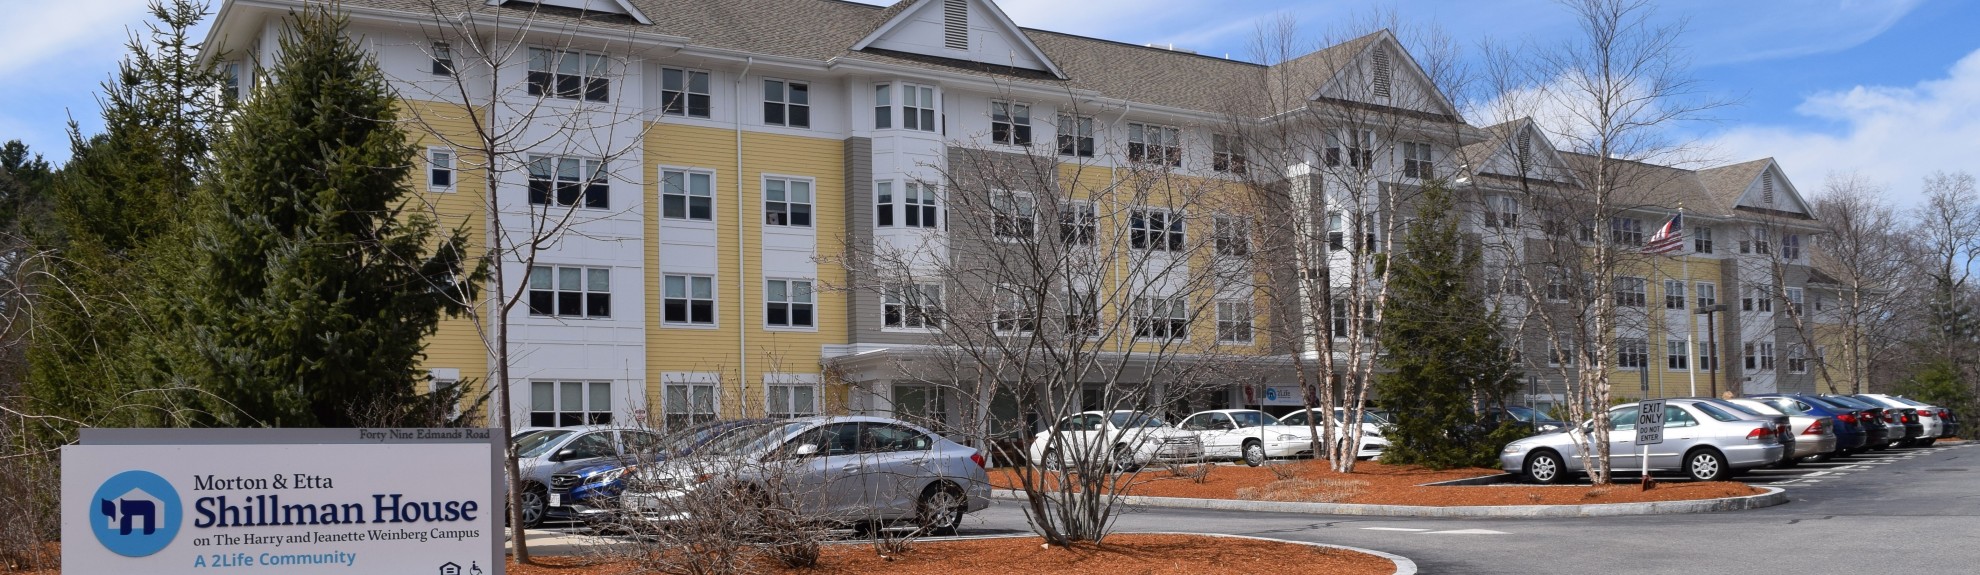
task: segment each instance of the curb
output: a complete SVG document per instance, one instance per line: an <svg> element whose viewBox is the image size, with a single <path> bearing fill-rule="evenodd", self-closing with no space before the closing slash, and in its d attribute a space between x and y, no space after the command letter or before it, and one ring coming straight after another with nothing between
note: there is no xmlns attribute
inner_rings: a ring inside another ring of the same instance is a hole
<svg viewBox="0 0 1980 575"><path fill-rule="evenodd" d="M1395 575L1417 575L1418 566L1411 560L1400 555L1369 549L1342 545L1285 540L1257 536L1226 534L1170 532L1130 532L1122 531L1115 534L1185 535L1192 536L1202 536L1265 541L1277 543L1346 550L1380 557L1391 561L1396 567Z"/></svg>
<svg viewBox="0 0 1980 575"><path fill-rule="evenodd" d="M1145 507L1362 516L1402 517L1527 518L1597 517L1704 513L1757 509L1787 503L1789 499L1784 489L1776 487L1762 487L1767 493L1721 499L1577 505L1455 506L1446 507L1424 506L1285 502L1134 496L1118 496L1117 503ZM1011 490L993 490L992 499L1024 500L1024 494Z"/></svg>
<svg viewBox="0 0 1980 575"><path fill-rule="evenodd" d="M1429 483L1419 485L1420 487L1465 486L1495 485L1516 482L1519 475L1507 473Z"/></svg>

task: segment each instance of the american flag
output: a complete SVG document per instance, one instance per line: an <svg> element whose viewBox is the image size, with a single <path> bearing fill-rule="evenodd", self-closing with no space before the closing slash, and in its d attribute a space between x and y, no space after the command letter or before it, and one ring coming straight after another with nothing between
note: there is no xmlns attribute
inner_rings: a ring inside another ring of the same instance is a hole
<svg viewBox="0 0 1980 575"><path fill-rule="evenodd" d="M1682 250L1684 246L1682 212L1675 215L1662 226L1657 233L1650 238L1643 248L1644 253L1663 255L1674 253Z"/></svg>

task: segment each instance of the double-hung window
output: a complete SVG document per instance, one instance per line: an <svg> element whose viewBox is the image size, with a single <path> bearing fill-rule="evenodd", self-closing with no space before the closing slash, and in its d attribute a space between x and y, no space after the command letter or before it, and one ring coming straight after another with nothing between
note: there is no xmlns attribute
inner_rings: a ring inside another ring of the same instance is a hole
<svg viewBox="0 0 1980 575"><path fill-rule="evenodd" d="M1684 340L1676 339L1667 339L1667 368L1674 371L1685 371L1689 370L1690 361L1689 352L1690 347Z"/></svg>
<svg viewBox="0 0 1980 575"><path fill-rule="evenodd" d="M1785 304L1787 312L1794 315L1799 315L1803 312L1805 300L1805 290L1802 288L1796 288L1790 287L1784 289L1786 302Z"/></svg>
<svg viewBox="0 0 1980 575"><path fill-rule="evenodd" d="M1646 307L1646 279L1638 277L1625 277L1615 278L1615 305L1621 307Z"/></svg>
<svg viewBox="0 0 1980 575"><path fill-rule="evenodd" d="M1085 337L1097 337L1099 333L1099 310L1097 293L1090 289L1083 290L1075 288L1068 291L1065 303L1066 330L1069 335Z"/></svg>
<svg viewBox="0 0 1980 575"><path fill-rule="evenodd" d="M529 48L528 93L532 96L548 96L557 98L599 102L609 102L610 85L608 59L601 54L564 50Z"/></svg>
<svg viewBox="0 0 1980 575"><path fill-rule="evenodd" d="M1433 162L1433 149L1431 144L1416 142L1405 142L1402 146L1404 156L1403 167L1403 173L1405 177L1422 179L1434 177Z"/></svg>
<svg viewBox="0 0 1980 575"><path fill-rule="evenodd" d="M999 286L995 293L994 328L997 333L1007 335L1019 335L1032 333L1036 330L1037 322L1033 308L1019 287L1010 285Z"/></svg>
<svg viewBox="0 0 1980 575"><path fill-rule="evenodd" d="M609 184L604 164L597 160L558 156L531 156L528 163L528 198L532 205L549 205L554 201L557 206L580 205L585 208L598 209L609 209Z"/></svg>
<svg viewBox="0 0 1980 575"><path fill-rule="evenodd" d="M1235 174L1245 174L1248 167L1248 159L1241 142L1234 136L1223 134L1212 134L1212 170L1219 172L1225 172Z"/></svg>
<svg viewBox="0 0 1980 575"><path fill-rule="evenodd" d="M1067 245L1092 246L1097 230L1097 217L1094 205L1090 202L1071 202L1061 204L1060 223L1059 231L1061 242Z"/></svg>
<svg viewBox="0 0 1980 575"><path fill-rule="evenodd" d="M613 423L611 403L611 383L602 381L531 381L530 425L534 427L562 427L586 425L604 425ZM585 441L581 438L573 444ZM598 436L609 438L609 434ZM611 448L608 442L604 447Z"/></svg>
<svg viewBox="0 0 1980 575"><path fill-rule="evenodd" d="M1634 369L1645 369L1648 363L1647 342L1641 339L1625 338L1620 338L1616 340L1618 368L1627 370Z"/></svg>
<svg viewBox="0 0 1980 575"><path fill-rule="evenodd" d="M1713 241L1712 228L1708 227L1700 226L1692 228L1694 251L1700 254L1708 254L1713 253L1714 246Z"/></svg>
<svg viewBox="0 0 1980 575"><path fill-rule="evenodd" d="M1709 345L1709 342L1695 342L1695 347L1697 351L1698 364L1700 369L1715 371L1719 369L1718 350Z"/></svg>
<svg viewBox="0 0 1980 575"><path fill-rule="evenodd" d="M1095 132L1094 119L1089 116L1078 116L1060 113L1057 117L1056 137L1059 156L1094 157L1095 151Z"/></svg>
<svg viewBox="0 0 1980 575"><path fill-rule="evenodd" d="M1781 256L1783 260L1791 261L1798 260L1801 256L1801 236L1797 234L1786 234L1781 237Z"/></svg>
<svg viewBox="0 0 1980 575"><path fill-rule="evenodd" d="M893 181L882 181L875 184L874 206L875 210L875 227L892 227L895 223L895 206Z"/></svg>
<svg viewBox="0 0 1980 575"><path fill-rule="evenodd" d="M942 320L942 286L938 284L902 284L887 287L882 295L883 326L889 328L922 329L940 328Z"/></svg>
<svg viewBox="0 0 1980 575"><path fill-rule="evenodd" d="M662 68L661 102L663 115L697 118L710 118L711 114L710 77L708 72L675 68Z"/></svg>
<svg viewBox="0 0 1980 575"><path fill-rule="evenodd" d="M815 298L812 282L808 280L771 279L766 281L766 324L771 327L788 328L815 328Z"/></svg>
<svg viewBox="0 0 1980 575"><path fill-rule="evenodd" d="M1800 374L1807 373L1808 369L1808 362L1805 347L1801 344L1792 344L1788 347L1786 360L1787 366L1787 370L1791 373Z"/></svg>
<svg viewBox="0 0 1980 575"><path fill-rule="evenodd" d="M1716 297L1716 284L1708 282L1698 282L1694 284L1696 294L1697 304L1699 309L1706 309L1717 304Z"/></svg>
<svg viewBox="0 0 1980 575"><path fill-rule="evenodd" d="M783 178L764 178L765 225L783 227L812 227L813 193L811 180Z"/></svg>
<svg viewBox="0 0 1980 575"><path fill-rule="evenodd" d="M1755 226L1749 229L1747 239L1740 242L1738 251L1742 254L1752 254L1767 255L1771 253L1768 230L1763 226Z"/></svg>
<svg viewBox="0 0 1980 575"><path fill-rule="evenodd" d="M1749 371L1765 371L1775 369L1775 343L1763 341L1760 342L1748 342L1744 345L1745 355L1745 369Z"/></svg>
<svg viewBox="0 0 1980 575"><path fill-rule="evenodd" d="M1188 338L1189 314L1188 298L1178 296L1172 297L1144 297L1136 299L1134 307L1134 325L1137 338L1158 340L1169 339L1184 339Z"/></svg>
<svg viewBox="0 0 1980 575"><path fill-rule="evenodd" d="M454 62L450 44L446 42L433 42L430 47L431 63L430 72L435 75L452 76L454 72Z"/></svg>
<svg viewBox="0 0 1980 575"><path fill-rule="evenodd" d="M661 170L662 187L661 194L663 213L663 219L712 222L712 174L677 170Z"/></svg>
<svg viewBox="0 0 1980 575"><path fill-rule="evenodd" d="M717 320L716 315L714 277L705 275L664 274L663 279L663 324L689 326L715 326Z"/></svg>
<svg viewBox="0 0 1980 575"><path fill-rule="evenodd" d="M1685 282L1681 280L1665 280L1663 288L1666 308L1674 310L1684 310L1687 306Z"/></svg>
<svg viewBox="0 0 1980 575"><path fill-rule="evenodd" d="M1573 274L1568 270L1556 267L1550 267L1547 271L1547 282L1544 294L1545 298L1550 301L1566 301L1575 295L1575 288L1573 284Z"/></svg>
<svg viewBox="0 0 1980 575"><path fill-rule="evenodd" d="M1369 169L1373 167L1374 132L1369 130L1349 130L1346 144L1348 161L1353 168Z"/></svg>
<svg viewBox="0 0 1980 575"><path fill-rule="evenodd" d="M1643 244L1644 239L1642 221L1636 218L1620 217L1611 217L1610 224L1611 242L1617 244L1625 246L1639 246Z"/></svg>
<svg viewBox="0 0 1980 575"><path fill-rule="evenodd" d="M717 409L719 398L719 386L714 382L687 382L665 381L663 385L662 409L664 416L663 424L668 431L679 431L714 420L717 416Z"/></svg>
<svg viewBox="0 0 1980 575"><path fill-rule="evenodd" d="M1030 108L1029 104L996 100L991 101L992 141L997 144L1016 146L1030 146L1032 141L1032 128L1030 120Z"/></svg>
<svg viewBox="0 0 1980 575"><path fill-rule="evenodd" d="M992 193L991 200L993 233L997 238L1028 240L1035 236L1036 226L1035 199L1032 194L1024 192L1006 192L1000 191Z"/></svg>
<svg viewBox="0 0 1980 575"><path fill-rule="evenodd" d="M1253 343L1253 323L1254 317L1251 301L1218 301L1217 306L1217 340L1222 343Z"/></svg>
<svg viewBox="0 0 1980 575"><path fill-rule="evenodd" d="M1556 367L1564 365L1571 366L1576 364L1575 347L1572 341L1562 340L1548 340L1547 365L1551 367Z"/></svg>
<svg viewBox="0 0 1980 575"><path fill-rule="evenodd" d="M1521 207L1518 198L1510 195L1490 195L1485 197L1485 223L1486 227L1503 228L1516 228L1521 211Z"/></svg>
<svg viewBox="0 0 1980 575"><path fill-rule="evenodd" d="M1340 212L1330 212L1327 217L1327 223L1326 234L1328 247L1332 250L1345 250L1344 214Z"/></svg>
<svg viewBox="0 0 1980 575"><path fill-rule="evenodd" d="M1180 131L1176 127L1137 123L1128 123L1128 157L1131 161L1163 163L1172 166L1180 166L1181 156Z"/></svg>
<svg viewBox="0 0 1980 575"><path fill-rule="evenodd" d="M530 315L583 318L608 318L611 314L610 270L606 268L593 268L550 266L532 266L528 272L529 294L528 306Z"/></svg>
<svg viewBox="0 0 1980 575"><path fill-rule="evenodd" d="M1133 248L1161 251L1183 251L1185 247L1185 226L1183 218L1178 214L1164 210L1144 209L1134 209L1130 216L1130 243Z"/></svg>
<svg viewBox="0 0 1980 575"><path fill-rule="evenodd" d="M1217 216L1214 220L1214 227L1215 247L1217 255L1232 256L1244 256L1248 254L1250 245L1249 223L1246 219L1236 216Z"/></svg>
<svg viewBox="0 0 1980 575"><path fill-rule="evenodd" d="M937 131L936 102L934 88L903 83L901 87L902 97L902 121L900 126L904 129L931 132Z"/></svg>
<svg viewBox="0 0 1980 575"><path fill-rule="evenodd" d="M810 383L766 383L768 404L767 415L773 418L791 418L818 415L818 385Z"/></svg>
<svg viewBox="0 0 1980 575"><path fill-rule="evenodd" d="M939 228L939 210L935 188L929 184L917 181L909 181L904 184L903 195L904 212L903 222L906 227L917 228Z"/></svg>
<svg viewBox="0 0 1980 575"><path fill-rule="evenodd" d="M809 89L808 83L777 80L764 80L764 101L763 108L765 124L798 128L808 128L810 116Z"/></svg>
<svg viewBox="0 0 1980 575"><path fill-rule="evenodd" d="M874 107L875 129L893 129L893 100L892 95L894 87L890 84L880 84L875 86Z"/></svg>
<svg viewBox="0 0 1980 575"><path fill-rule="evenodd" d="M453 150L442 148L429 148L427 152L429 184L430 189L442 191L452 190L454 186L455 164L455 156Z"/></svg>
<svg viewBox="0 0 1980 575"><path fill-rule="evenodd" d="M1756 285L1748 290L1746 296L1741 299L1741 311L1760 312L1773 312L1773 302L1770 285Z"/></svg>

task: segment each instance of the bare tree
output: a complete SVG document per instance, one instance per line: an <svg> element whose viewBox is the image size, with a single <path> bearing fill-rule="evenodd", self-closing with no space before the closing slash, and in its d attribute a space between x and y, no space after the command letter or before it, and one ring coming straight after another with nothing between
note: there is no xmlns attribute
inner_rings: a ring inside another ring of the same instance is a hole
<svg viewBox="0 0 1980 575"><path fill-rule="evenodd" d="M1931 282L1925 301L1930 317L1924 343L1935 357L1963 368L1969 365L1974 330L1971 305L1968 300L1973 264L1980 259L1980 191L1976 191L1974 176L1965 172L1936 172L1923 180L1924 203L1914 209L1914 236L1925 258L1918 262L1922 272Z"/></svg>

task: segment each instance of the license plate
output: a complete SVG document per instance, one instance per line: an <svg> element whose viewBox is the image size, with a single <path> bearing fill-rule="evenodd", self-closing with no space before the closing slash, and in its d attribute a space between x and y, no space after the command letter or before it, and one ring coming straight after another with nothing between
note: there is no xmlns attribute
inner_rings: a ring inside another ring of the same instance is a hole
<svg viewBox="0 0 1980 575"><path fill-rule="evenodd" d="M562 506L562 497L560 493L549 493L549 507L555 507Z"/></svg>

